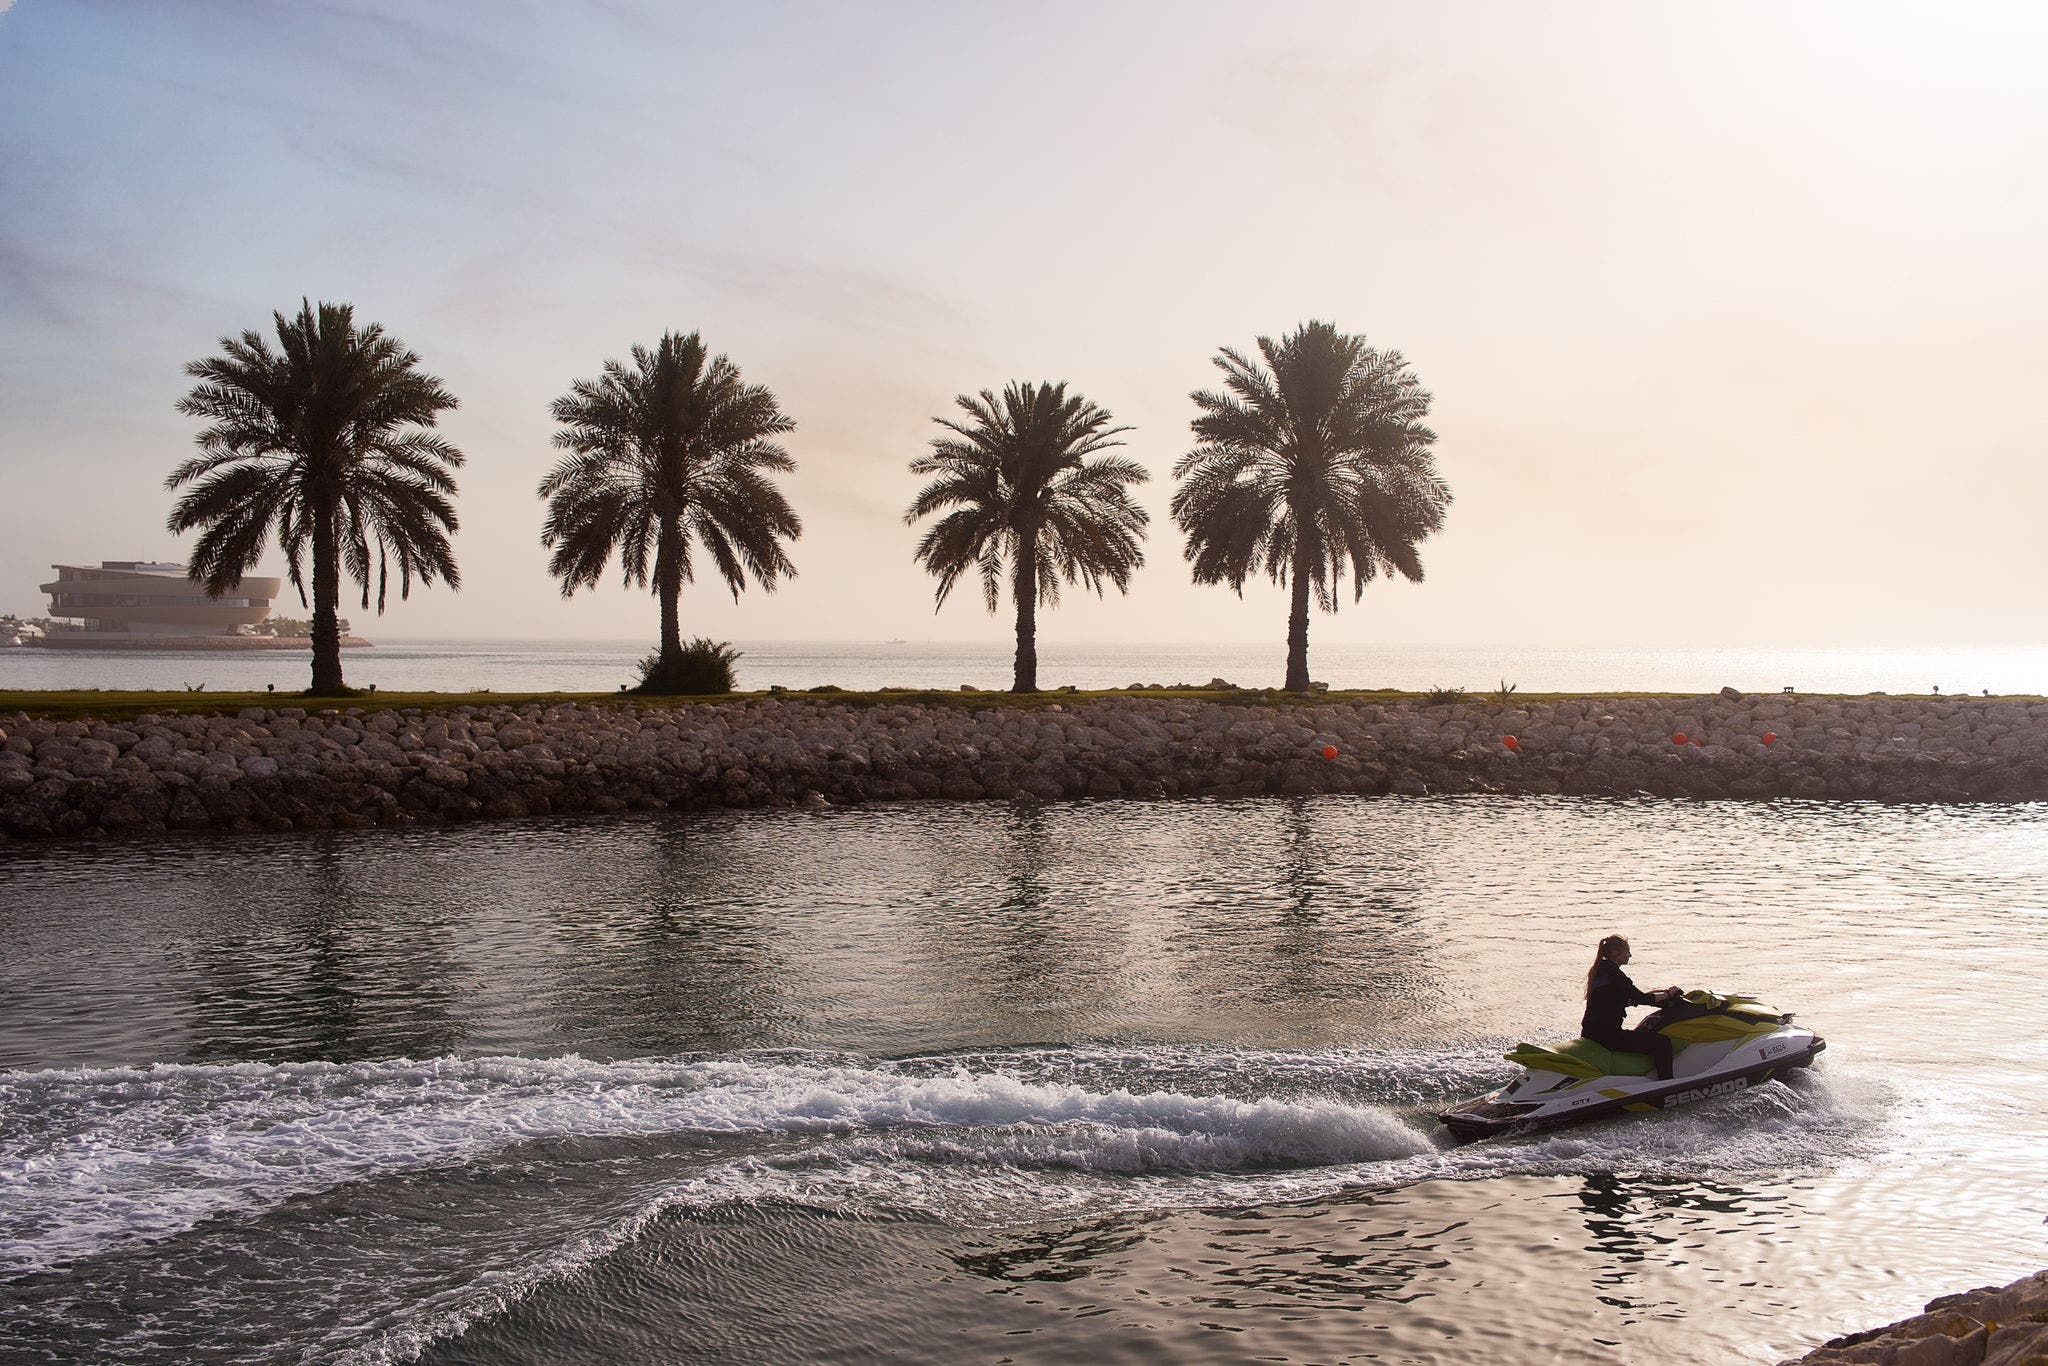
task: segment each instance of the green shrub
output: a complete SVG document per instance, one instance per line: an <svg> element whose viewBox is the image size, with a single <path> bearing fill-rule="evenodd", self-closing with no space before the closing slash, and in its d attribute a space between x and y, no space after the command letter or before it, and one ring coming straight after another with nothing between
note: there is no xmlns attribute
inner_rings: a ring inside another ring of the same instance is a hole
<svg viewBox="0 0 2048 1366"><path fill-rule="evenodd" d="M1425 696L1425 705L1431 706L1452 705L1462 702L1467 694L1463 687L1432 687Z"/></svg>
<svg viewBox="0 0 2048 1366"><path fill-rule="evenodd" d="M735 690L734 665L743 655L729 644L698 637L684 645L678 654L665 659L658 651L640 661L641 679L634 692L646 695L673 696L694 696L728 694Z"/></svg>

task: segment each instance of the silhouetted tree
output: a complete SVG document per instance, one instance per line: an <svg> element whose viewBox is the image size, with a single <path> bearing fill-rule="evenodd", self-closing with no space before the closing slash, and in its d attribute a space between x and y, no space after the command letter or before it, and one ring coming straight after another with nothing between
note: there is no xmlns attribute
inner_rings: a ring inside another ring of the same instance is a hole
<svg viewBox="0 0 2048 1366"><path fill-rule="evenodd" d="M1111 426L1112 416L1059 384L1011 383L999 399L989 390L955 399L970 421L934 420L951 434L933 439L931 452L910 462L912 474L937 476L920 491L904 517L907 524L944 512L921 540L915 556L939 579L936 596L941 606L962 574L978 570L988 611L997 611L1004 577L1009 577L1016 613L1016 650L1012 692L1037 691L1036 622L1038 605L1057 605L1061 580L1081 583L1101 594L1105 580L1127 593L1132 573L1144 563L1140 543L1149 514L1130 500L1128 488L1150 477L1136 461L1097 453L1122 444L1113 438L1131 429Z"/></svg>
<svg viewBox="0 0 2048 1366"><path fill-rule="evenodd" d="M278 352L256 330L221 340L221 355L186 365L198 383L177 405L180 412L212 423L196 438L203 454L180 465L165 482L168 489L191 484L167 520L173 533L203 528L188 562L188 574L216 598L236 588L274 538L286 557L290 580L306 600L305 560L311 561L312 694L344 694L337 602L342 568L362 587L362 605L370 607L373 558L377 611L385 610L390 563L399 568L401 598L415 580L461 586L448 538L457 528L450 471L464 463L462 453L430 429L458 403L438 379L417 369L420 358L374 324L357 329L350 304L303 304L296 318L273 314Z"/></svg>
<svg viewBox="0 0 2048 1366"><path fill-rule="evenodd" d="M1201 391L1191 395L1201 412L1190 424L1199 444L1178 462L1172 512L1187 538L1185 551L1197 583L1225 583L1241 594L1247 578L1261 569L1291 591L1285 688L1308 690L1307 641L1310 594L1322 610L1334 613L1347 564L1358 600L1366 583L1382 572L1420 581L1424 576L1416 545L1441 527L1452 495L1436 469L1432 448L1436 434L1422 424L1431 400L1398 351L1379 351L1325 323L1312 321L1281 340L1257 339L1263 366L1226 347L1213 361L1226 374L1225 392Z"/></svg>
<svg viewBox="0 0 2048 1366"><path fill-rule="evenodd" d="M646 588L651 579L662 610L660 654L641 687L648 691L669 691L683 655L678 604L682 584L694 581L693 543L703 549L737 600L750 577L770 592L796 571L781 542L801 536L801 520L768 475L794 471L794 461L774 439L795 429L768 387L743 384L739 370L724 355L711 356L695 333L665 335L655 348L633 347L631 367L609 360L600 379L578 381L551 408L562 427L553 442L568 451L538 488L549 507L541 544L554 550L549 571L561 580L563 596L597 584L615 550L628 584Z"/></svg>

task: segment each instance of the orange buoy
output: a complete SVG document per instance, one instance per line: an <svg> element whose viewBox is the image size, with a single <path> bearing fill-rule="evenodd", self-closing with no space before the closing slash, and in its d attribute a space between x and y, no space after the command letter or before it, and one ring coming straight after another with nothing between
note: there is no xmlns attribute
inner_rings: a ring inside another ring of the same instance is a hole
<svg viewBox="0 0 2048 1366"><path fill-rule="evenodd" d="M1765 732L1761 737L1763 743L1767 745L1773 744L1777 741L1778 737L1775 732Z"/></svg>
<svg viewBox="0 0 2048 1366"><path fill-rule="evenodd" d="M1511 734L1503 737L1502 743L1509 751L1518 751L1519 747L1519 742L1517 737Z"/></svg>
<svg viewBox="0 0 2048 1366"><path fill-rule="evenodd" d="M1683 732L1676 732L1671 736L1672 744L1682 746L1688 743L1688 736Z"/></svg>
<svg viewBox="0 0 2048 1366"><path fill-rule="evenodd" d="M1325 745L1321 752L1323 757L1327 760L1333 760L1338 757L1339 752L1336 746L1332 745Z"/></svg>

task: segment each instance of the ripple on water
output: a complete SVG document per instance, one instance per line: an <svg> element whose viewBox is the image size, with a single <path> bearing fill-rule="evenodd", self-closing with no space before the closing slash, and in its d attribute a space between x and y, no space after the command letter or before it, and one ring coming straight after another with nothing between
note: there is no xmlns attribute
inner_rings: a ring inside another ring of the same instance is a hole
<svg viewBox="0 0 2048 1366"><path fill-rule="evenodd" d="M1863 806L1423 800L909 809L578 822L0 855L0 1198L1 1351L150 1359L350 1355L515 1360L660 1355L742 1361L771 1333L789 1356L887 1355L941 1334L965 1356L1238 1358L1250 1332L1272 1353L1321 1360L1367 1325L1390 1359L1505 1346L1474 1327L1480 1307L1571 1360L1653 1355L1690 1341L1729 1359L1758 1359L2040 1258L2048 1110L2031 1084L2044 1057L2048 812ZM1739 988L1799 1011L1832 1045L1816 1071L1669 1114L1451 1147L1429 1115L1502 1079L1510 1042L1568 1036L1590 942L1617 927L1635 938L1639 978Z"/></svg>

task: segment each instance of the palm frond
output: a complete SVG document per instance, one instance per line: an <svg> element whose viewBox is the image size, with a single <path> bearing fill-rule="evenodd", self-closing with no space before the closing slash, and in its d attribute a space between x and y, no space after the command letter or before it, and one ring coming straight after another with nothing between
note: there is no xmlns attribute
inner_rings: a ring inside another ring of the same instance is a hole
<svg viewBox="0 0 2048 1366"><path fill-rule="evenodd" d="M1027 546L1036 565L1030 586L1009 585L1049 607L1057 605L1062 583L1082 583L1100 593L1105 582L1127 592L1131 570L1143 562L1138 547L1148 518L1129 496L1129 489L1150 476L1139 461L1097 454L1122 443L1119 438L1132 429L1113 425L1112 415L1061 385L1012 382L1000 394L988 389L955 397L961 418L941 416L933 421L943 431L908 466L915 476L936 476L916 493L903 518L908 525L944 513L920 543L915 556L938 579L936 598L941 606L969 566L979 569L987 610L998 609L1008 567Z"/></svg>
<svg viewBox="0 0 2048 1366"><path fill-rule="evenodd" d="M801 520L767 474L793 472L796 462L775 439L796 429L769 388L746 385L729 358L710 354L698 334L666 333L654 347L633 346L629 362L606 360L599 377L576 381L550 407L559 427L552 442L567 453L542 480L538 492L548 505L541 543L555 550L549 566L568 596L581 586L595 586L614 553L629 584L645 587L667 573L677 585L694 581L693 545L703 548L736 598L750 581L769 591L797 571L781 544L801 536Z"/></svg>
<svg viewBox="0 0 2048 1366"><path fill-rule="evenodd" d="M388 548L402 530L401 569L428 569L454 586L458 580L444 539L432 545L411 535L416 523L431 522L454 530L453 481L446 472L463 464L462 452L430 428L457 402L438 379L419 370L419 358L373 324L357 327L350 305L303 302L297 315L273 314L275 342L252 330L221 340L219 353L185 366L196 383L176 405L180 412L208 422L196 439L202 453L177 465L165 485L186 490L167 521L172 531L201 531L190 561L193 574L215 595L227 592L260 560L266 542L274 539L304 600L307 556L313 557L316 583L322 558L361 585L367 606L373 575L373 540ZM320 525L333 528L328 545L313 544ZM381 605L384 570L375 569Z"/></svg>
<svg viewBox="0 0 2048 1366"><path fill-rule="evenodd" d="M1198 412L1190 425L1198 444L1176 463L1172 515L1186 538L1185 554L1197 582L1226 584L1241 593L1247 577L1262 571L1281 584L1303 575L1319 608L1335 611L1338 586L1349 571L1356 600L1371 579L1386 572L1421 579L1420 542L1441 528L1452 495L1434 466L1435 433L1423 424L1432 400L1399 352L1378 350L1324 322L1310 322L1281 338L1259 337L1255 357L1224 347L1213 360L1225 380L1221 389L1192 394Z"/></svg>

